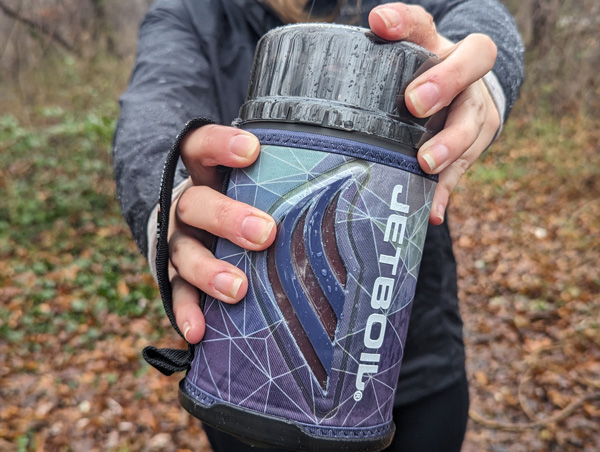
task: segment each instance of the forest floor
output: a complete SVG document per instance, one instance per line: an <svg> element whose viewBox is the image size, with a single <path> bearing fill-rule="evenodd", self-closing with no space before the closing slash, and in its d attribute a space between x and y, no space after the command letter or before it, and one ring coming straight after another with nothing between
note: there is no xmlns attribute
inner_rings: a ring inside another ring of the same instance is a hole
<svg viewBox="0 0 600 452"><path fill-rule="evenodd" d="M111 140L118 114L117 97L125 86L129 64L116 61L93 61L84 66L67 57L51 65L31 69L19 82L0 86L0 165L0 450L33 451L210 451L198 421L187 414L176 400L178 376L166 377L145 364L140 351L148 344L163 346L183 345L170 328L155 285L131 239L116 202L111 163ZM448 216L455 242L471 395L471 414L464 451L600 451L600 121L576 114L555 118L541 111L517 107L500 140L470 169L453 196Z"/></svg>

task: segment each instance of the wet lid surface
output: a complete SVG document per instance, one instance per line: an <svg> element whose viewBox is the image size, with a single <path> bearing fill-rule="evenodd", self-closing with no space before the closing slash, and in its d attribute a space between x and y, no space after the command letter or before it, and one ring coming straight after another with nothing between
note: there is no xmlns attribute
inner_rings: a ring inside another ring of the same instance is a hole
<svg viewBox="0 0 600 452"><path fill-rule="evenodd" d="M390 42L381 39L365 28L330 24L297 24L277 28L264 35L257 47L246 101L239 112L243 123L262 121L291 122L301 124L310 124L333 129L358 132L394 141L415 148L443 128L446 114L445 110L429 118L417 118L410 114L404 102L404 89L415 77L440 60L432 54L419 46L405 42Z"/></svg>

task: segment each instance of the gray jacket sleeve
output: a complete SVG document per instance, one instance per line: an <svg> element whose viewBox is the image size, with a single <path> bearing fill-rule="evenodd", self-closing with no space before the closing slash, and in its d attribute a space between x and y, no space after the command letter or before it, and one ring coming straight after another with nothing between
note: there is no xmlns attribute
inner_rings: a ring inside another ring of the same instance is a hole
<svg viewBox="0 0 600 452"><path fill-rule="evenodd" d="M422 5L433 17L439 33L452 41L457 42L465 38L470 33L482 33L488 35L496 44L498 48L498 55L493 71L500 83L506 97L506 108L504 112L504 119L506 119L517 98L524 76L524 47L515 23L512 17L501 3L495 0L422 0L408 2Z"/></svg>
<svg viewBox="0 0 600 452"><path fill-rule="evenodd" d="M148 216L157 203L163 163L176 135L189 119L200 116L218 118L213 82L203 50L190 22L190 15L181 2L168 2L162 2L150 10L141 26L135 68L128 88L120 100L121 111L114 139L113 154L118 197L125 217L141 252L147 254L147 229ZM181 181L184 176L182 167L175 182Z"/></svg>

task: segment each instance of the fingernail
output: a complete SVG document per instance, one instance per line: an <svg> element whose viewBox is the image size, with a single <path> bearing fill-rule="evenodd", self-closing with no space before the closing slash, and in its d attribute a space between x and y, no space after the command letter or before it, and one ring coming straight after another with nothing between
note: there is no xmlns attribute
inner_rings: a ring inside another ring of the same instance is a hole
<svg viewBox="0 0 600 452"><path fill-rule="evenodd" d="M400 25L401 21L401 16L395 9L383 7L373 10L373 13L377 14L385 24L386 28L392 29Z"/></svg>
<svg viewBox="0 0 600 452"><path fill-rule="evenodd" d="M229 143L229 151L241 157L246 158L250 156L256 149L258 147L259 143L257 138L253 136L244 134L240 134L234 136Z"/></svg>
<svg viewBox="0 0 600 452"><path fill-rule="evenodd" d="M191 323L186 321L183 325L183 334L185 339L189 342L187 335L191 329L192 327Z"/></svg>
<svg viewBox="0 0 600 452"><path fill-rule="evenodd" d="M446 146L441 144L437 144L432 146L421 151L421 155L423 159L427 164L430 171L433 171L443 163L446 161L449 156L449 152Z"/></svg>
<svg viewBox="0 0 600 452"><path fill-rule="evenodd" d="M428 116L430 111L436 106L440 98L440 94L439 87L435 84L431 82L427 82L414 89L410 90L407 94L419 116Z"/></svg>
<svg viewBox="0 0 600 452"><path fill-rule="evenodd" d="M223 272L216 275L213 281L214 288L219 292L224 295L230 298L237 298L237 295L243 280L241 277L227 272Z"/></svg>
<svg viewBox="0 0 600 452"><path fill-rule="evenodd" d="M251 215L244 218L241 224L241 233L245 239L257 245L263 245L268 238L274 226L274 222L266 220L262 218Z"/></svg>
<svg viewBox="0 0 600 452"><path fill-rule="evenodd" d="M440 224L444 222L444 209L442 206L439 206L436 208L435 215L440 221Z"/></svg>

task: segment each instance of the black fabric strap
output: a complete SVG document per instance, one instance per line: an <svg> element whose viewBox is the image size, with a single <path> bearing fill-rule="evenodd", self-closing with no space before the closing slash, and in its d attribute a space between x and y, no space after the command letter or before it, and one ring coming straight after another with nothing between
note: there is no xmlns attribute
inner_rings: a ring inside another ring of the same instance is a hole
<svg viewBox="0 0 600 452"><path fill-rule="evenodd" d="M146 346L143 350L142 355L147 362L162 373L168 376L175 372L185 371L193 358L193 352L190 344L189 349L177 349L165 348L159 349L152 346Z"/></svg>
<svg viewBox="0 0 600 452"><path fill-rule="evenodd" d="M181 337L185 338L177 325L173 311L172 290L169 275L169 259L168 234L169 218L172 200L172 194L175 174L180 155L180 146L187 133L208 124L215 123L209 118L197 118L188 122L178 135L166 159L162 176L159 200L159 209L157 223L157 244L156 267L158 284L165 311L173 327ZM186 370L193 359L193 346L188 344L188 350L160 349L150 346L143 349L143 356L146 361L165 375L170 375L174 372Z"/></svg>

